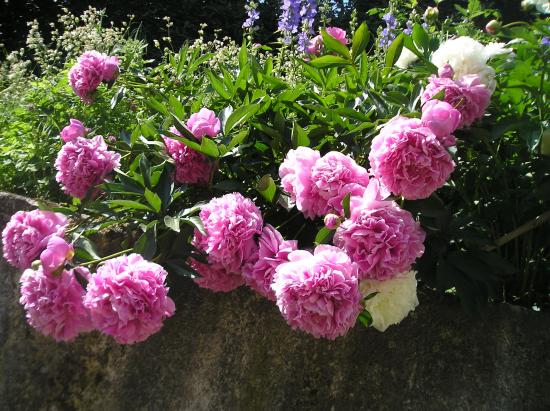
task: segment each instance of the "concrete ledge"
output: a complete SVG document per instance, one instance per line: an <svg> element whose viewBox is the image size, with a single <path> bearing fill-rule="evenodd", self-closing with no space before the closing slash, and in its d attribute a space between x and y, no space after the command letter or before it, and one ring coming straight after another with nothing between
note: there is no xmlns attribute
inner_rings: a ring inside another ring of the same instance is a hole
<svg viewBox="0 0 550 411"><path fill-rule="evenodd" d="M550 409L550 344L550 315L507 305L491 305L481 318L468 318L454 301L438 301L431 295L420 295L421 306L401 324L383 333L359 327L334 342L319 340L289 329L274 305L243 288L228 294L216 294L200 289L187 279L173 279L171 294L178 306L175 316L167 320L162 331L143 343L133 346L119 346L107 337L92 332L71 344L59 344L38 334L26 324L23 310L18 303L17 273L0 259L0 410L208 410L212 409L263 410L340 410L363 409L398 410L487 410ZM0 193L0 228L15 210L31 208L33 203L23 198Z"/></svg>

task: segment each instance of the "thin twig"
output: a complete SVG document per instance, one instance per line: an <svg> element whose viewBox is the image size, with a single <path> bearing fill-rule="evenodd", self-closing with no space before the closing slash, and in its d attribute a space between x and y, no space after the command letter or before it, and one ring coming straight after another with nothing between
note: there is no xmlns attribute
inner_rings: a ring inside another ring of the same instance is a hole
<svg viewBox="0 0 550 411"><path fill-rule="evenodd" d="M517 228L510 232L498 238L493 245L485 247L485 251L492 251L511 241L520 236L534 229L543 224L550 219L550 210L549 210Z"/></svg>

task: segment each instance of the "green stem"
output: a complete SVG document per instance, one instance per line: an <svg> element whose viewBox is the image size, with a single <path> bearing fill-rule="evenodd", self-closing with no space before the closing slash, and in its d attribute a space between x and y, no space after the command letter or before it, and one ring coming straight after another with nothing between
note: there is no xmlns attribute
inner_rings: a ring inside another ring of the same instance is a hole
<svg viewBox="0 0 550 411"><path fill-rule="evenodd" d="M105 257L87 262L82 264L79 265L81 266L85 266L97 264L115 257L120 256L129 252L133 250L134 249L129 249L123 250Z"/></svg>

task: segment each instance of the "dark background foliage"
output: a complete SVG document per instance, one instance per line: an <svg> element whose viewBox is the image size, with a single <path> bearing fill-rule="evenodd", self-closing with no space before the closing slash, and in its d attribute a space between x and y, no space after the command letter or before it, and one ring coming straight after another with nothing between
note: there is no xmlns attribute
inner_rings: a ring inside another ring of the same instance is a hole
<svg viewBox="0 0 550 411"><path fill-rule="evenodd" d="M176 47L186 39L196 38L200 23L207 23L209 27L206 32L211 34L214 29L221 29L222 35L228 35L237 40L242 36L241 25L245 18L244 0L167 0L163 1L149 0L130 1L108 0L6 0L0 2L0 41L8 51L24 47L27 31L27 22L37 18L43 31L51 21L55 21L63 6L78 16L89 6L107 10L108 20L117 23L126 20L129 14L135 15L135 21L140 24L142 36L148 41L159 39L165 35L165 23L162 18L169 15L174 23L170 33ZM381 23L377 18L366 14L368 10L377 7L387 7L388 2L383 0L348 0L347 5L341 0L337 0L333 20L336 25L345 26L353 8L357 8L359 21L366 20L372 29ZM280 9L280 0L266 0L260 7L260 30L256 38L265 44L276 39L274 33L277 28L277 19ZM487 7L497 7L502 14L504 22L521 20L525 16L521 10L519 0L501 0L497 2L484 0L482 4ZM443 18L453 12L455 5L466 5L468 0L448 1L439 4L440 14ZM419 9L434 5L433 1L420 0Z"/></svg>

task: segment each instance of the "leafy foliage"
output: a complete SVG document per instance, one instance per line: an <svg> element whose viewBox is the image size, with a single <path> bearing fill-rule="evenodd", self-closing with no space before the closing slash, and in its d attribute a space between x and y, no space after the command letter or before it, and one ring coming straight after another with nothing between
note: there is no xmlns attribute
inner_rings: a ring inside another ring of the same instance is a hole
<svg viewBox="0 0 550 411"><path fill-rule="evenodd" d="M145 64L141 55L122 54L124 71L112 89L101 89L93 105L85 108L72 94L66 82L66 71L33 80L20 101L0 110L0 127L4 130L0 149L11 158L1 161L2 188L54 199L62 198L53 179L53 160L60 144L57 134L71 116L80 119L97 134L116 135L111 147L123 155L121 167L109 182L103 183L99 197L65 205L60 211L85 216L74 229L84 240L115 224L128 234L120 247L130 249L158 262L177 275L193 275L186 261L188 256L205 259L188 243L193 230L204 230L197 215L203 202L226 192L239 191L253 199L261 207L267 222L278 227L287 238L299 239L302 248L330 241L332 234L320 221L310 222L289 205L289 199L278 188L278 167L289 150L303 145L325 152L336 150L352 156L360 164L367 166L370 143L380 127L397 114L418 118L420 110L419 96L426 78L436 70L429 57L443 39L436 27L424 29L418 20L409 36L401 32L386 50L373 46L374 30L361 23L348 47L340 44L322 31L327 54L307 61L285 49L258 48L245 40L234 57L211 64L213 53L185 43L179 50L166 49L159 64ZM499 83L487 117L457 135L458 142L454 156L457 167L448 184L426 200L402 201L402 206L415 214L427 233L426 251L417 268L424 283L442 292L456 292L468 310L475 311L489 300L507 300L548 306L549 238L543 225L498 248L494 241L546 211L550 200L550 162L540 154L540 139L549 122L547 67L548 51L540 43L541 35L548 35L548 22L538 21L532 24L510 26L501 32L502 39L522 39L513 45L514 61L504 57L493 61ZM216 168L206 187L180 185L173 183L174 163L165 151L162 135L179 140L209 158ZM205 105L221 118L222 132L216 139L195 140L185 126L185 119ZM470 20L491 15L473 3L458 11L469 20L456 25L458 33L483 37ZM418 63L405 71L394 66L405 48L419 57ZM86 263L98 259L86 241L77 244L76 259ZM442 22L444 30L451 30L451 19ZM349 197L343 206L349 216ZM182 136L169 132L173 125ZM359 321L370 322L367 313Z"/></svg>

